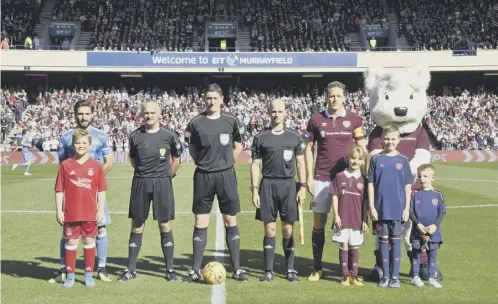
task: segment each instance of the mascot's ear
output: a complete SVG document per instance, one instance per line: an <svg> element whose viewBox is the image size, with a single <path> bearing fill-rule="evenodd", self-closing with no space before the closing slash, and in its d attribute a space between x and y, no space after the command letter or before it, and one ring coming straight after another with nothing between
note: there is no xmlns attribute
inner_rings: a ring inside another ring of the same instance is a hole
<svg viewBox="0 0 498 304"><path fill-rule="evenodd" d="M429 86L429 85L431 78L430 71L428 67L426 66L413 66L415 67L408 68L407 71L408 75L407 76L408 81L410 85L413 89L422 91L426 91Z"/></svg>
<svg viewBox="0 0 498 304"><path fill-rule="evenodd" d="M366 91L373 91L379 85L379 81L384 73L383 69L379 67L372 67L367 70L364 74L365 83L365 87Z"/></svg>

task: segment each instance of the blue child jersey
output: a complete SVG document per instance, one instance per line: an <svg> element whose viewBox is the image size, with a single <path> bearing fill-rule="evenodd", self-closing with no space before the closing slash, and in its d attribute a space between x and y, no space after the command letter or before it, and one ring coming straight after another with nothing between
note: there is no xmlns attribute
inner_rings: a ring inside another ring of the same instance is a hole
<svg viewBox="0 0 498 304"><path fill-rule="evenodd" d="M383 154L378 154L373 157L370 164L370 168L367 176L369 183L373 183L375 192L374 201L374 205L378 215L378 220L401 220L406 201L406 193L405 189L406 185L411 185L413 181L410 166L407 158L401 155L390 156Z"/></svg>
<svg viewBox="0 0 498 304"><path fill-rule="evenodd" d="M426 227L431 225L435 223L437 218L446 214L446 207L443 195L439 192L434 190L430 190L426 191L422 190L413 193L411 201L411 211L416 217L419 222ZM442 239L441 228L438 226L436 231L431 237L429 242L436 242L441 243Z"/></svg>

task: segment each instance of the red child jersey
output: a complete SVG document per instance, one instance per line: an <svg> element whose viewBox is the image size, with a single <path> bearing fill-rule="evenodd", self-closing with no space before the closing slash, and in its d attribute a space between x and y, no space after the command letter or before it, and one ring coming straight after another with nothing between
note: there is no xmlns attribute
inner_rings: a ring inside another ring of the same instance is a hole
<svg viewBox="0 0 498 304"><path fill-rule="evenodd" d="M411 161L415 155L416 149L421 149L430 150L430 146L429 139L428 135L425 129L420 125L412 133L406 134L402 134L397 149L401 154L408 158L408 161ZM382 129L379 125L372 130L369 136L368 151L371 152L376 149L383 149L382 138Z"/></svg>
<svg viewBox="0 0 498 304"><path fill-rule="evenodd" d="M85 163L79 164L74 158L69 158L61 163L59 170L55 187L55 192L64 192L64 214L65 222L74 222L95 221L97 212L97 193L108 190L103 170L100 164L96 161L90 158Z"/></svg>
<svg viewBox="0 0 498 304"><path fill-rule="evenodd" d="M343 109L342 114L335 119L325 110L313 115L309 121L305 135L307 142L317 143L317 152L315 170L315 179L321 181L330 181L340 172L347 168L344 159L347 155L355 142L355 137L358 138L363 136L361 129L363 121L362 117L358 115Z"/></svg>
<svg viewBox="0 0 498 304"><path fill-rule="evenodd" d="M366 199L366 192L365 188L367 184L365 179L361 174L353 175L346 170L336 175L330 188L330 194L338 197L338 213L341 219L341 225L342 229L347 229L362 230L363 217L365 210L363 210L363 204Z"/></svg>

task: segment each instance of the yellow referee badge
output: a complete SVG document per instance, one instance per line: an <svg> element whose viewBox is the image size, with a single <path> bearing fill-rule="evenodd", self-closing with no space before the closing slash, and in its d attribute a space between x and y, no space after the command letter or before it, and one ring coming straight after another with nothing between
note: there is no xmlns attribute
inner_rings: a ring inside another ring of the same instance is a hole
<svg viewBox="0 0 498 304"><path fill-rule="evenodd" d="M159 151L161 156L164 157L166 152L166 148L160 148Z"/></svg>

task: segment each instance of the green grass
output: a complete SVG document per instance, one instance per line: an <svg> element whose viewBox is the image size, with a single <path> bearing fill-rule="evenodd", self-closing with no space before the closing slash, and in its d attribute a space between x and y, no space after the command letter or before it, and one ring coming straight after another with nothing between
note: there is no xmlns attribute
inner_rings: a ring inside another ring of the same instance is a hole
<svg viewBox="0 0 498 304"><path fill-rule="evenodd" d="M282 279L284 260L279 237L274 267L279 276L272 283L261 283L257 280L262 273L262 247L263 225L255 220L249 193L249 165L237 165L237 173L243 213L238 216L238 223L241 233L242 265L249 273L250 282L243 284L228 279L226 283L226 303L271 303L380 302L496 302L495 284L498 267L495 261L498 248L496 230L498 222L498 207L479 207L479 205L498 204L496 196L498 164L469 165L437 164L437 187L444 193L448 207L448 213L443 223L444 244L439 253L439 267L444 272L443 290L429 288L417 289L408 285L409 279L406 275L402 276L402 287L398 290L382 290L368 282L363 288L341 287L338 282L337 245L330 242L329 232L324 254L325 280L312 284L306 280L312 261L310 238L312 214L305 212L306 245L296 247L296 264L301 280L296 286ZM55 220L53 187L57 166L33 166L32 176L24 177L21 168L12 173L9 167L2 166L2 249L2 303L52 303L65 300L69 296L74 303L106 302L119 303L210 303L212 290L209 285L195 284L169 283L163 279L164 268L157 225L151 221L147 224L139 262L137 279L126 283L97 281L97 288L88 291L80 282L71 290L63 290L59 284L50 284L45 282L58 267L59 243L61 229ZM175 246L175 262L180 275L185 275L191 264L193 217L191 213L193 166L183 166L174 182L177 214L174 224ZM114 277L127 264L127 250L130 222L125 213L112 214L112 223L108 228L110 242L108 266ZM128 165L116 165L108 175L110 209L114 212L124 212L128 210L129 193L132 171ZM360 267L361 275L366 275L374 262L372 237L368 235L361 250ZM209 239L204 264L214 259L215 245L215 218L214 211L208 235ZM49 211L45 213L9 213L8 210ZM405 258L402 263L402 273L408 273L408 263ZM226 250L224 261L230 276L229 258ZM80 245L78 269L82 270L82 250ZM454 208L459 206L470 206L475 208ZM80 270L76 278L83 278Z"/></svg>

